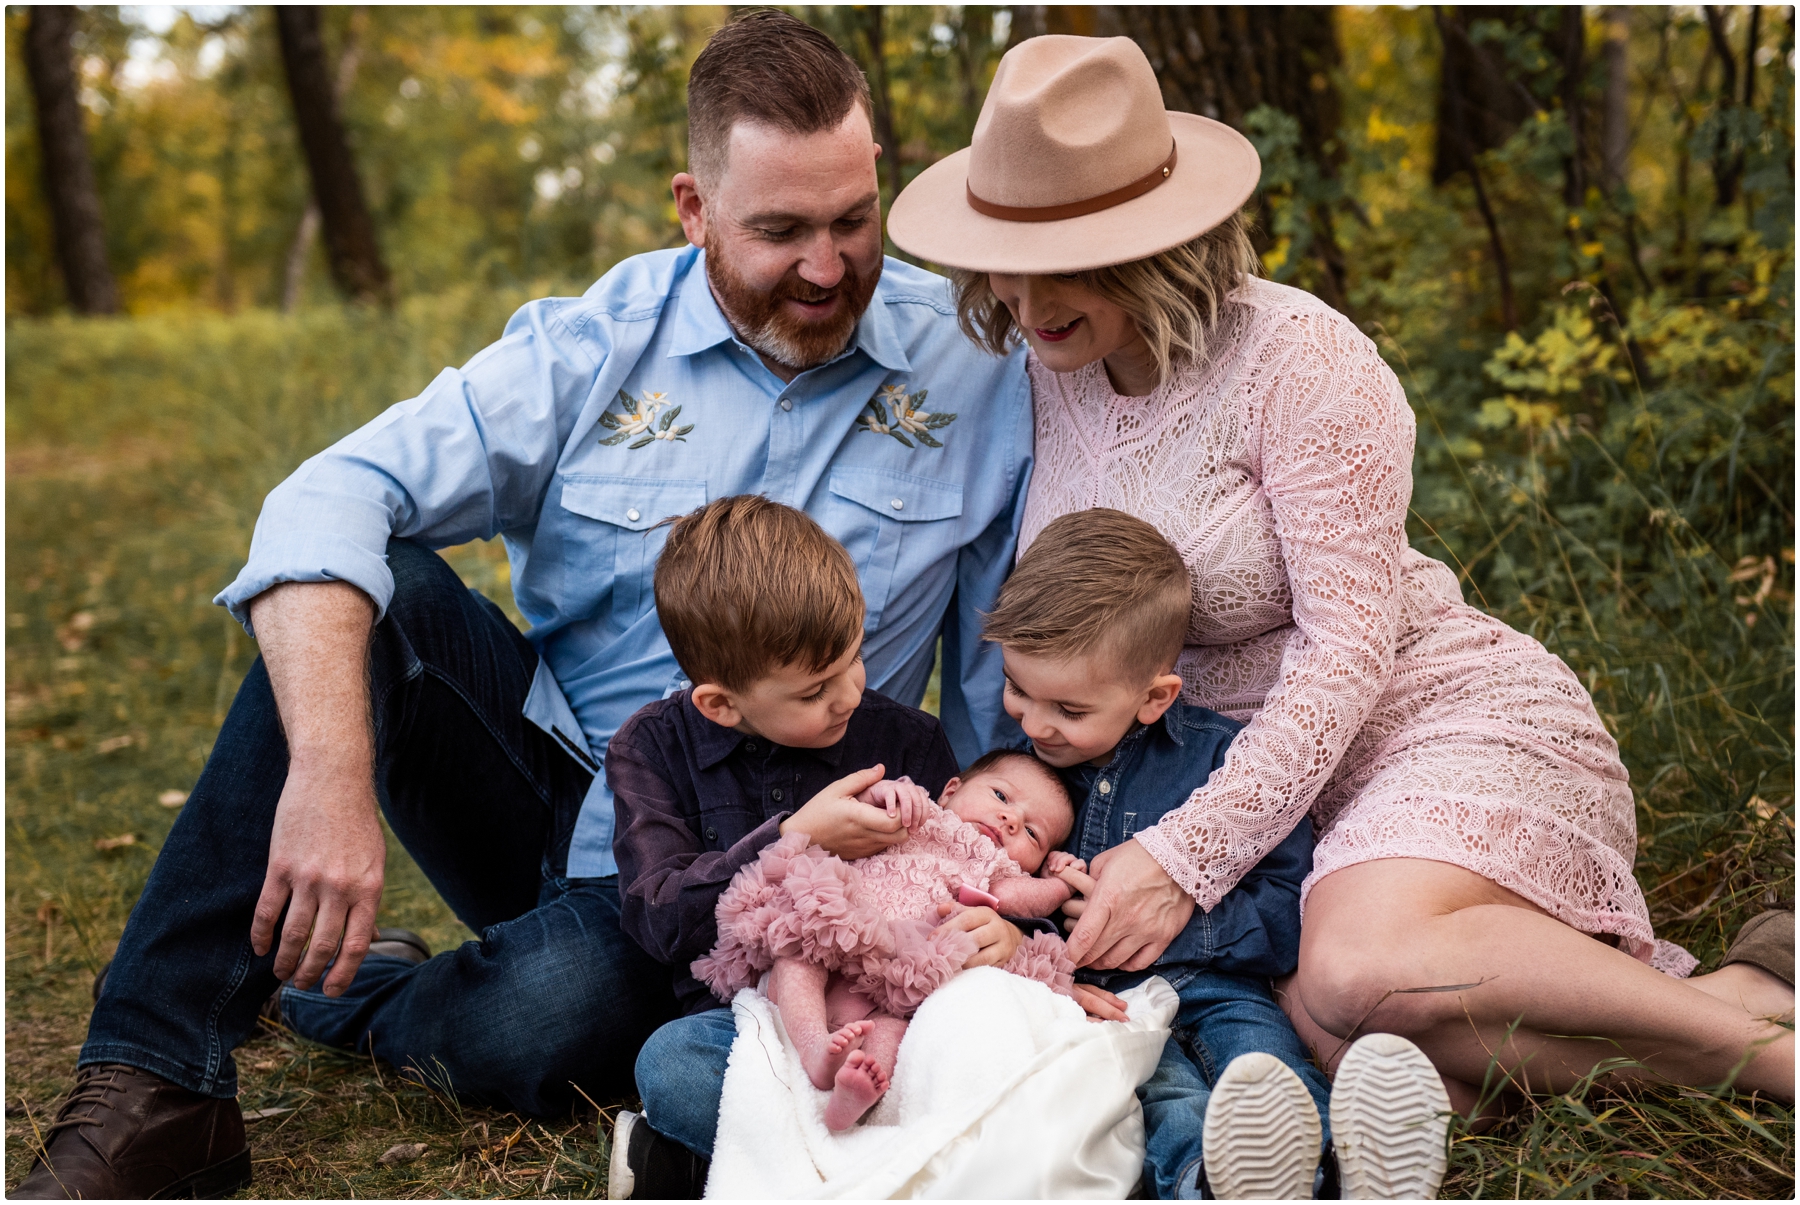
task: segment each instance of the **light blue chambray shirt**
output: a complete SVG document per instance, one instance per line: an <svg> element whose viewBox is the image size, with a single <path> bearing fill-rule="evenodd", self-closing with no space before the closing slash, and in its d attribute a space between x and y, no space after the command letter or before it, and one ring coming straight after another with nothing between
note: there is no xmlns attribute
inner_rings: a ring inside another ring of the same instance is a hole
<svg viewBox="0 0 1800 1205"><path fill-rule="evenodd" d="M524 714L592 768L602 766L610 737L635 710L686 685L654 612L652 572L667 531L655 524L720 497L755 492L805 510L850 550L868 604L864 653L870 687L916 706L927 684L940 631L945 641L941 715L956 754L965 764L987 748L1022 737L1003 709L999 650L979 641L980 620L1010 568L1032 462L1032 413L1022 351L998 359L977 349L959 333L948 281L890 257L848 351L784 384L735 336L707 287L702 251L690 247L623 260L580 298L536 300L514 314L500 341L304 464L266 498L245 569L216 600L249 628L248 602L277 582L344 580L367 592L383 616L394 590L384 551L391 535L439 548L501 535L510 559L515 597L541 659ZM600 771L581 806L568 859L570 877L612 875L613 800Z"/></svg>

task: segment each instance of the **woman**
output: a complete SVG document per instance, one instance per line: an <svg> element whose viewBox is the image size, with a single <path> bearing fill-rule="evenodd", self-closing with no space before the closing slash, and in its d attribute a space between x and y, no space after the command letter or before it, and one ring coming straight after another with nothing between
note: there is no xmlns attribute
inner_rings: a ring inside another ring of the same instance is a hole
<svg viewBox="0 0 1800 1205"><path fill-rule="evenodd" d="M1306 883L1300 969L1283 987L1291 1019L1330 1067L1355 1035L1377 1029L1409 1036L1433 1059L1459 1111L1472 1112L1493 1057L1526 1090L1561 1090L1620 1053L1641 1060L1651 1076L1700 1086L1725 1083L1793 1099L1794 1034L1767 1019L1793 1010L1791 912L1774 917L1714 974L1685 980L1694 958L1655 937L1632 868L1636 837L1632 797L1617 749L1573 673L1538 643L1464 603L1453 574L1406 543L1414 421L1397 378L1352 323L1304 292L1260 280L1239 212L1260 175L1255 150L1225 125L1164 110L1152 68L1129 40L1046 37L1023 42L1003 59L969 148L927 169L894 203L889 234L905 251L958 269L962 320L971 337L996 352L1020 336L1030 345L1038 444L1021 545L1060 513L1096 505L1126 510L1155 524L1183 551L1194 580L1194 622L1179 670L1192 699L1247 721L1225 765L1173 816L1096 862L1098 883L1070 937L1071 956L1095 968L1149 966L1198 906L1208 908L1309 812L1319 837L1314 872Z"/></svg>

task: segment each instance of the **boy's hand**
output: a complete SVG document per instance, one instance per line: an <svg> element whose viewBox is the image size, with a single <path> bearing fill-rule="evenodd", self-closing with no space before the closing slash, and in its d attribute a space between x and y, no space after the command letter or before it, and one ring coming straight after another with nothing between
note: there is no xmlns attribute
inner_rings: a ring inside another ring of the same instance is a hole
<svg viewBox="0 0 1800 1205"><path fill-rule="evenodd" d="M1128 1021L1128 1012L1124 1000L1112 993L1091 984L1076 983L1073 987L1074 996L1093 1021Z"/></svg>
<svg viewBox="0 0 1800 1205"><path fill-rule="evenodd" d="M889 818L897 818L909 832L918 824L923 822L931 795L922 787L906 778L879 781L857 795L860 802L884 809Z"/></svg>
<svg viewBox="0 0 1800 1205"><path fill-rule="evenodd" d="M964 964L965 969L980 966L1000 966L1008 962L1023 942L1023 936L1019 929L988 907L969 908L959 911L957 904L946 901L938 905L939 915L949 917L939 925L968 932L976 941L978 949Z"/></svg>
<svg viewBox="0 0 1800 1205"><path fill-rule="evenodd" d="M897 815L890 816L885 809L872 808L859 799L859 795L882 780L886 767L878 765L845 777L827 786L781 824L780 832L784 836L800 831L826 851L846 860L853 860L871 855L907 839L910 834Z"/></svg>
<svg viewBox="0 0 1800 1205"><path fill-rule="evenodd" d="M1084 874L1087 869L1085 861L1063 851L1053 851L1048 855L1042 870L1043 877L1059 877L1062 871L1071 869Z"/></svg>

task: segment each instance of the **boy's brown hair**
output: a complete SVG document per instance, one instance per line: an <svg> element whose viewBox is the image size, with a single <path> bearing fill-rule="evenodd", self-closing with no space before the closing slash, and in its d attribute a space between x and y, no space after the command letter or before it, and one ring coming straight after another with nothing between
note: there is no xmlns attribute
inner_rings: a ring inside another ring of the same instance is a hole
<svg viewBox="0 0 1800 1205"><path fill-rule="evenodd" d="M865 611L854 564L845 549L806 514L756 494L722 498L675 520L654 573L654 592L661 625L680 666L694 684L712 683L730 690L742 690L777 668L800 664L808 673L824 670L861 639Z"/></svg>
<svg viewBox="0 0 1800 1205"><path fill-rule="evenodd" d="M1127 677L1146 680L1171 670L1184 644L1192 604L1190 575L1179 553L1153 525L1121 511L1097 508L1063 515L1042 529L1003 586L994 610L987 615L982 638L1026 654L1061 659L1097 654L1112 660Z"/></svg>
<svg viewBox="0 0 1800 1205"><path fill-rule="evenodd" d="M855 104L872 114L869 85L854 61L824 32L783 12L763 9L740 13L711 37L690 70L688 89L689 169L704 186L712 186L724 172L731 129L738 121L749 121L801 136L838 128Z"/></svg>

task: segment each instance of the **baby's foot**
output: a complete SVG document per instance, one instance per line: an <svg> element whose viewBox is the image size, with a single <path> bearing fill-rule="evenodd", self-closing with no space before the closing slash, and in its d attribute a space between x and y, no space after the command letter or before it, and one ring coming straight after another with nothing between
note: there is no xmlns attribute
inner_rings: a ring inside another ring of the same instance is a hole
<svg viewBox="0 0 1800 1205"><path fill-rule="evenodd" d="M836 1075L832 1095L825 1110L824 1119L828 1129L835 1132L852 1127L888 1089L891 1079L874 1057L859 1049L850 1052Z"/></svg>
<svg viewBox="0 0 1800 1205"><path fill-rule="evenodd" d="M803 1060L809 1077L816 1087L823 1089L832 1088L838 1073L848 1056L859 1049L865 1035L873 1028L872 1023L864 1020L850 1022L828 1036L822 1051L815 1050L811 1056Z"/></svg>

